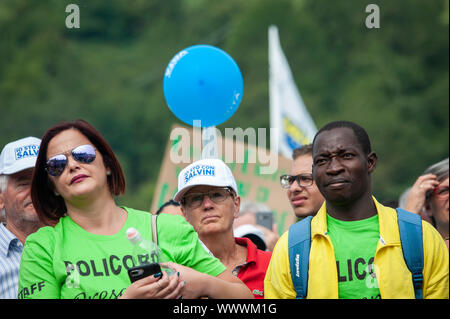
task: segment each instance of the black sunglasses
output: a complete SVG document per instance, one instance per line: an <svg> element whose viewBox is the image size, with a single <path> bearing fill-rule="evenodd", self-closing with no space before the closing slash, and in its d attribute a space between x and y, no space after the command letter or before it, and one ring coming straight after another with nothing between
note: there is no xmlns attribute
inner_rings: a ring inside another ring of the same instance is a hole
<svg viewBox="0 0 450 319"><path fill-rule="evenodd" d="M68 158L66 154L71 154L74 160L78 161L78 162L87 164L93 162L96 157L96 153L95 148L91 145L85 144L87 145L82 145L78 146L71 151L61 154L56 155L52 157L46 162L45 169L49 175L56 177L62 174L67 164Z"/></svg>

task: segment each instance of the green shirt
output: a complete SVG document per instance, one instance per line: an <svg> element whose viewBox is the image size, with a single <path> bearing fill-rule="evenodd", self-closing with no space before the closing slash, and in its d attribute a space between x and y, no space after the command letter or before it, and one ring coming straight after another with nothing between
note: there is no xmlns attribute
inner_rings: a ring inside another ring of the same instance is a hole
<svg viewBox="0 0 450 319"><path fill-rule="evenodd" d="M339 298L344 299L380 299L380 294L373 264L377 245L379 238L379 226L378 215L363 220L355 221L344 221L333 218L327 214L327 230L333 244L336 262L338 278L338 288Z"/></svg>
<svg viewBox="0 0 450 319"><path fill-rule="evenodd" d="M78 225L68 216L61 218L58 224L53 227L44 227L28 237L22 254L19 278L19 298L78 299L108 299L120 297L130 284L127 270L133 266L133 245L127 240L126 231L130 226L138 230L144 239L152 240L151 221L151 214L144 212L124 207L128 213L127 221L119 232L111 236L93 234L86 231ZM167 214L160 214L158 218L157 226L158 230L158 245L170 261L190 267L200 272L216 276L223 272L226 268L218 259L213 257L205 250L192 226L186 222L184 218Z"/></svg>

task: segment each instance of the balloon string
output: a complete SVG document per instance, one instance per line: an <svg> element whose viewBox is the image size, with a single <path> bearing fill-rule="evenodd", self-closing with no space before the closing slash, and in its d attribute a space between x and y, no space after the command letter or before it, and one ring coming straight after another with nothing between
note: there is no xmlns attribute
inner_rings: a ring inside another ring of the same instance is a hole
<svg viewBox="0 0 450 319"><path fill-rule="evenodd" d="M209 126L211 127L206 127L202 129L202 159L211 158L218 158L218 142L217 138L216 127L214 126Z"/></svg>

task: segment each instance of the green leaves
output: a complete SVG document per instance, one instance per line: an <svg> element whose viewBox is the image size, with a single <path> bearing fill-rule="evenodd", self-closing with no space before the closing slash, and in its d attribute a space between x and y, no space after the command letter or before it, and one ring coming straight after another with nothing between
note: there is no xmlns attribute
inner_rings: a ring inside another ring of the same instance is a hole
<svg viewBox="0 0 450 319"><path fill-rule="evenodd" d="M367 129L380 159L373 178L375 195L381 200L398 197L427 166L448 156L448 76L448 0L425 1L415 0L377 1L380 11L380 29L367 29L364 24L367 1L287 0L167 1L68 1L43 1L3 0L0 7L0 147L12 140L31 135L41 137L47 128L64 119L85 118L100 130L118 155L127 176L128 192L121 202L132 207L149 209L171 124L180 123L172 114L164 101L162 89L163 72L173 54L188 46L202 43L219 46L230 54L240 66L244 79L244 94L241 106L232 118L220 126L222 130L226 127L269 127L268 64L267 30L270 24L278 25L281 43L304 101L318 128L332 120L345 119L357 122ZM80 29L67 29L64 23L66 16L65 7L72 2L80 7Z"/></svg>

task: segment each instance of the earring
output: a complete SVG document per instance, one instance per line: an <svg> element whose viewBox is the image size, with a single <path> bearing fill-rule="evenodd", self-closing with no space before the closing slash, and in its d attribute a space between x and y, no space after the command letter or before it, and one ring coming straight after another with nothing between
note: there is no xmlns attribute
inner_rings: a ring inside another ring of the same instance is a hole
<svg viewBox="0 0 450 319"><path fill-rule="evenodd" d="M54 191L54 195L56 196L60 196L60 194L58 192Z"/></svg>
<svg viewBox="0 0 450 319"><path fill-rule="evenodd" d="M107 171L107 176L110 176L111 175L111 171Z"/></svg>

